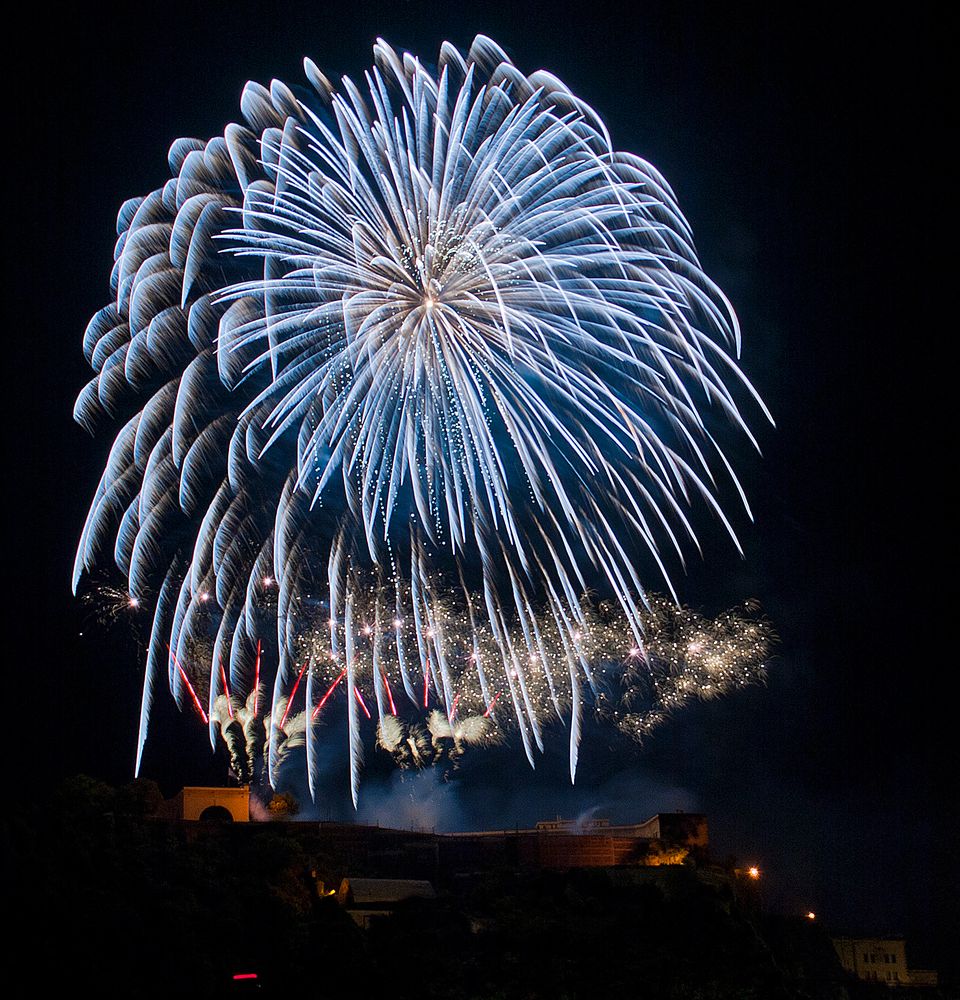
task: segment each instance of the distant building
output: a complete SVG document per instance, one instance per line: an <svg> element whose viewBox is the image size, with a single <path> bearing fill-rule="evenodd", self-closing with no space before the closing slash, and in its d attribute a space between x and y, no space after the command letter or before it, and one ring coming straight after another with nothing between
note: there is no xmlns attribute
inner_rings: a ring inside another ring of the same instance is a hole
<svg viewBox="0 0 960 1000"><path fill-rule="evenodd" d="M234 822L246 823L250 821L250 790L248 786L240 787L185 787L171 799L164 802L158 812L161 817L176 820L229 823Z"/></svg>
<svg viewBox="0 0 960 1000"><path fill-rule="evenodd" d="M633 867L675 866L706 861L708 836L706 816L693 813L663 813L637 824L613 825L606 819L541 821L532 828L452 833L400 830L346 823L318 822L315 827L329 855L338 859L343 871L357 874L430 878L475 873L494 869L557 869L628 866ZM162 804L156 813L159 818L190 823L250 823L250 787L226 788L190 786ZM253 819L278 819L262 809Z"/></svg>
<svg viewBox="0 0 960 1000"><path fill-rule="evenodd" d="M622 865L676 865L705 858L708 844L707 821L703 814L670 813L659 814L640 824L612 825L605 818L580 821L560 819L539 822L534 829L522 829L443 834L438 836L441 866L460 871L481 870L497 866L564 869L579 867L612 867Z"/></svg>
<svg viewBox="0 0 960 1000"><path fill-rule="evenodd" d="M707 819L703 814L678 812L658 814L639 824L612 825L607 818L593 818L585 820L572 820L559 817L555 820L539 821L534 828L538 833L589 834L609 835L619 837L650 840L662 840L691 847L708 847Z"/></svg>
<svg viewBox="0 0 960 1000"><path fill-rule="evenodd" d="M336 895L338 901L360 928L367 929L379 918L390 917L399 903L412 898L434 899L436 895L433 885L427 880L396 879L344 878Z"/></svg>
<svg viewBox="0 0 960 1000"><path fill-rule="evenodd" d="M884 983L891 987L912 985L925 986L937 984L937 973L932 970L910 970L907 965L905 943L902 938L862 938L840 937L832 940L844 969L865 981Z"/></svg>

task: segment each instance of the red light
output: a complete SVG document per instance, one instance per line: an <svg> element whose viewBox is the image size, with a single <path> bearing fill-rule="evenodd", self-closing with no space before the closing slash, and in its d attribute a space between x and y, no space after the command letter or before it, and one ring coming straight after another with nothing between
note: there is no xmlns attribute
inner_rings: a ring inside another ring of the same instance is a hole
<svg viewBox="0 0 960 1000"><path fill-rule="evenodd" d="M261 640L257 639L257 644L255 670L254 689L254 699L253 712L255 718L258 712L259 679L260 673L261 651Z"/></svg>
<svg viewBox="0 0 960 1000"><path fill-rule="evenodd" d="M232 978L234 981L239 980L254 980L258 978L258 974L254 973L240 973L232 975Z"/></svg>
<svg viewBox="0 0 960 1000"><path fill-rule="evenodd" d="M391 712L395 717L397 714L388 679L385 672L382 675L389 701L389 702Z"/></svg>
<svg viewBox="0 0 960 1000"><path fill-rule="evenodd" d="M309 661L306 659L299 673L288 701L280 723L280 728L282 729L286 721L289 712L292 705L303 676Z"/></svg>
<svg viewBox="0 0 960 1000"><path fill-rule="evenodd" d="M203 720L204 724L208 724L209 721L206 713L201 705L196 693L190 681L178 660L176 655L168 644L165 645L178 669L179 673L187 688L198 712Z"/></svg>
<svg viewBox="0 0 960 1000"><path fill-rule="evenodd" d="M367 718L369 719L371 718L371 714L366 706L359 688L354 688L354 692L357 699Z"/></svg>
<svg viewBox="0 0 960 1000"><path fill-rule="evenodd" d="M229 718L233 720L233 713L230 698L230 694L224 667L223 661L221 656L219 661L221 678L223 684L224 692L226 696Z"/></svg>
<svg viewBox="0 0 960 1000"><path fill-rule="evenodd" d="M314 710L311 717L311 720L315 719L337 686L346 674L346 670L344 667L336 679L330 686L318 705Z"/></svg>

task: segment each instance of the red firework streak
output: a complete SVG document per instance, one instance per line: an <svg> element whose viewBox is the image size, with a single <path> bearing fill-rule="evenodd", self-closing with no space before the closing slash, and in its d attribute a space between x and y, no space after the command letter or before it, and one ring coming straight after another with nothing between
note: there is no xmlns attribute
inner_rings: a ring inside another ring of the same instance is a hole
<svg viewBox="0 0 960 1000"><path fill-rule="evenodd" d="M456 714L459 701L460 701L460 695L458 692L454 697L450 713L450 720L452 721Z"/></svg>
<svg viewBox="0 0 960 1000"><path fill-rule="evenodd" d="M354 688L354 693L357 699L367 718L369 719L371 718L371 714L366 706L361 694L359 688Z"/></svg>
<svg viewBox="0 0 960 1000"><path fill-rule="evenodd" d="M306 659L302 666L288 701L280 723L281 730L284 725L295 698L299 686L307 666L308 662Z"/></svg>
<svg viewBox="0 0 960 1000"><path fill-rule="evenodd" d="M175 654L168 644L166 644L167 648L175 663L182 679L188 690L195 706L205 724L209 724L208 718L189 679Z"/></svg>
<svg viewBox="0 0 960 1000"><path fill-rule="evenodd" d="M346 674L345 667L330 686L314 710L311 717L311 722L315 719L340 682Z"/></svg>
<svg viewBox="0 0 960 1000"><path fill-rule="evenodd" d="M259 681L261 657L261 640L257 639L257 647L255 668L254 695L253 716L257 716L259 688Z"/></svg>
<svg viewBox="0 0 960 1000"><path fill-rule="evenodd" d="M383 673L382 675L388 697L391 714L396 716L396 709L388 679L386 673Z"/></svg>
<svg viewBox="0 0 960 1000"><path fill-rule="evenodd" d="M230 695L226 676L222 659L222 656L220 659L220 669L221 677L226 697L229 717L232 721L233 717L233 713L230 699Z"/></svg>
<svg viewBox="0 0 960 1000"><path fill-rule="evenodd" d="M423 700L424 708L428 707L429 693L430 658L429 649L427 652L425 669L424 673Z"/></svg>
<svg viewBox="0 0 960 1000"><path fill-rule="evenodd" d="M491 702L488 706L483 716L484 718L489 717L499 697L499 693L497 693Z"/></svg>

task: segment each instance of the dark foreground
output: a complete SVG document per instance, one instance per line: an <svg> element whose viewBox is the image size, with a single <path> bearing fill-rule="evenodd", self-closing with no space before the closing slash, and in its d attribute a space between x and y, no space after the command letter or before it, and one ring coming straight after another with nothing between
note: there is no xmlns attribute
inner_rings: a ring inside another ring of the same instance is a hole
<svg viewBox="0 0 960 1000"><path fill-rule="evenodd" d="M888 988L852 982L841 969L826 932L810 922L761 914L722 883L710 884L690 869L660 883L634 879L624 870L597 869L565 872L491 871L450 881L435 899L411 899L366 931L360 930L335 900L322 892L346 873L311 825L278 823L195 830L187 837L181 827L149 818L156 789L143 782L119 790L83 778L71 780L44 804L21 803L5 828L3 850L9 867L7 909L17 929L4 975L8 984L22 983L31 994L48 995L53 988L94 988L99 996L277 996L421 998L669 998L673 1000L743 1000L892 998ZM948 991L900 990L895 997L948 997ZM259 979L232 981L233 974L253 972Z"/></svg>

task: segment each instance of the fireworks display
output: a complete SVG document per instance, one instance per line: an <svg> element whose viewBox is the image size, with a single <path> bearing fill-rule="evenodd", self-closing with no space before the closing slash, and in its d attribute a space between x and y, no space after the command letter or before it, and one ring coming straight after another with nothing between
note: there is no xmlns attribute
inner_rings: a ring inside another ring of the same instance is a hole
<svg viewBox="0 0 960 1000"><path fill-rule="evenodd" d="M422 766L517 732L532 765L551 719L567 727L572 779L586 707L638 739L689 698L713 696L760 677L770 629L748 613L730 613L711 623L643 590L639 565L650 564L676 601L666 564L698 544L689 512L708 507L737 541L720 503L725 481L747 501L711 430L720 417L752 440L736 396L767 412L737 364L741 336L733 309L701 268L673 193L653 166L614 148L599 116L548 72L524 76L492 41L480 36L465 55L445 42L434 70L379 41L364 81L333 84L307 59L305 87L246 85L241 118L215 139L174 141L166 185L121 207L110 304L93 316L83 346L96 375L77 399L75 418L87 428L120 424L80 541L74 586L108 556L127 580L121 600L152 609L137 759L139 769L156 682L165 674L175 697L226 741L236 773L254 777L264 748L269 781L290 754L302 747L314 789L321 717L337 699L346 707L352 796L357 801L365 725L402 766Z"/></svg>

